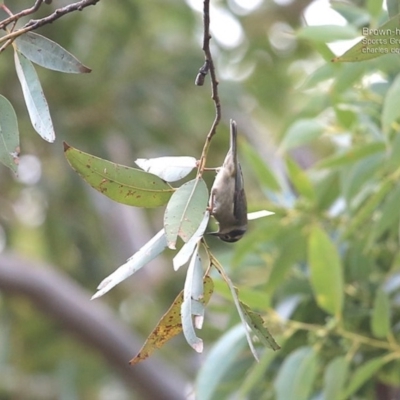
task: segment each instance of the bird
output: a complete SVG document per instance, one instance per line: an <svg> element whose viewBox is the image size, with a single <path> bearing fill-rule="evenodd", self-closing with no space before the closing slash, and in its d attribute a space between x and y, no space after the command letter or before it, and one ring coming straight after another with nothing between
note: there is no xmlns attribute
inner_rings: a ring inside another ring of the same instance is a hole
<svg viewBox="0 0 400 400"><path fill-rule="evenodd" d="M216 236L221 240L226 242L233 243L241 239L247 230L247 202L245 193L243 176L237 153L237 126L235 121L230 119L230 147L225 158L223 165L217 170L217 174L211 189L209 204L210 214L215 218L219 225L219 230L216 232L210 232L209 234Z"/></svg>

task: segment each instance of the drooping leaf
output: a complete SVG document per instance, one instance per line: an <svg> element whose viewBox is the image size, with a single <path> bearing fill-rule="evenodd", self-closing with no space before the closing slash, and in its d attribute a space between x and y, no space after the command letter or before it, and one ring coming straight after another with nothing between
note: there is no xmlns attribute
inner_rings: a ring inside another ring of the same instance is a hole
<svg viewBox="0 0 400 400"><path fill-rule="evenodd" d="M168 247L174 249L178 235L186 243L194 234L203 220L207 205L208 199L208 189L203 179L194 179L181 186L172 196L168 203L164 216L164 227L166 232Z"/></svg>
<svg viewBox="0 0 400 400"><path fill-rule="evenodd" d="M246 341L244 340L245 332L242 325L238 325L226 332L217 342L209 352L205 361L197 376L196 385L196 395L198 399L205 400L211 400L215 398L215 392L224 376L234 364L237 357L246 345Z"/></svg>
<svg viewBox="0 0 400 400"><path fill-rule="evenodd" d="M0 95L0 162L15 172L17 172L17 165L18 167L20 149L19 144L19 134L17 118L14 110L10 102L5 97Z"/></svg>
<svg viewBox="0 0 400 400"><path fill-rule="evenodd" d="M27 32L16 39L14 43L18 51L31 61L45 68L66 73L86 73L91 72L91 69L85 66L70 53L58 44L43 36L32 32Z"/></svg>
<svg viewBox="0 0 400 400"><path fill-rule="evenodd" d="M197 230L189 240L188 242L184 244L180 250L174 258L173 261L174 270L177 270L188 261L191 255L192 255L197 244L202 237L207 226L209 219L209 211L205 211L204 217Z"/></svg>
<svg viewBox="0 0 400 400"><path fill-rule="evenodd" d="M311 284L314 292L317 304L328 313L340 317L342 311L344 296L344 288L342 267L339 255L337 250L326 233L317 225L312 225L308 240L308 261L309 263Z"/></svg>
<svg viewBox="0 0 400 400"><path fill-rule="evenodd" d="M303 400L309 400L317 371L317 354L313 348L308 346L299 348L288 356L283 363L279 371L274 384L277 400L286 400L290 399Z"/></svg>
<svg viewBox="0 0 400 400"><path fill-rule="evenodd" d="M119 283L128 278L161 253L166 247L166 239L164 230L162 229L149 241L121 266L115 271L101 282L98 287L98 291L92 296L92 300L96 298L100 297L106 293Z"/></svg>
<svg viewBox="0 0 400 400"><path fill-rule="evenodd" d="M182 327L185 338L189 345L196 351L200 353L203 351L203 341L197 336L195 331L193 317L195 318L197 328L200 329L202 326L204 314L204 308L202 305L201 301L203 297L202 272L202 266L200 257L197 250L195 251L192 256L187 272L184 289L183 302L181 307Z"/></svg>
<svg viewBox="0 0 400 400"><path fill-rule="evenodd" d="M382 112L381 118L382 128L385 132L389 132L392 127L392 124L400 119L400 110L398 106L400 101L400 75L398 75L389 88L384 99L383 107ZM400 43L398 44L399 48L400 48Z"/></svg>
<svg viewBox="0 0 400 400"><path fill-rule="evenodd" d="M197 165L197 160L193 157L183 156L185 157L163 157L148 159L137 159L135 162L138 166L147 172L151 173L155 175L168 182L173 182L181 179L188 175Z"/></svg>
<svg viewBox="0 0 400 400"><path fill-rule="evenodd" d="M290 126L286 132L280 145L280 150L286 150L297 147L301 145L305 144L322 135L324 131L324 127L321 123L314 119L300 119L295 122Z"/></svg>
<svg viewBox="0 0 400 400"><path fill-rule="evenodd" d="M336 57L331 61L336 62L348 62L363 61L375 58L387 54L393 53L398 54L400 46L399 38L395 30L400 28L400 16L396 15L380 27L375 29L363 28L362 33L365 37L352 47L341 56L340 57Z"/></svg>
<svg viewBox="0 0 400 400"><path fill-rule="evenodd" d="M338 356L331 361L327 366L325 371L324 378L323 396L324 400L340 400L340 394L348 377L348 362L344 356Z"/></svg>
<svg viewBox="0 0 400 400"><path fill-rule="evenodd" d="M378 338L385 338L390 332L390 302L387 293L382 289L378 289L376 293L372 311L371 322L371 330L374 336Z"/></svg>
<svg viewBox="0 0 400 400"><path fill-rule="evenodd" d="M143 171L118 164L99 158L74 148L64 143L64 147L65 155L72 168L92 187L111 199L120 203L133 206L150 208L162 206L167 203L174 191L172 187L158 177Z"/></svg>
<svg viewBox="0 0 400 400"><path fill-rule="evenodd" d="M242 308L245 319L250 328L260 341L261 343L275 351L280 349L280 347L275 340L268 330L264 325L264 322L261 316L250 309L247 305L240 301L241 308Z"/></svg>
<svg viewBox="0 0 400 400"><path fill-rule="evenodd" d="M147 338L145 343L139 352L129 363L133 365L148 358L157 348L161 348L168 341L182 332L181 307L183 300L183 291L181 291L172 304L169 309L160 320L155 328ZM211 277L205 276L203 280L204 288L204 298L201 300L202 304L206 305L211 297L214 290L214 286Z"/></svg>
<svg viewBox="0 0 400 400"><path fill-rule="evenodd" d="M27 107L31 122L34 128L45 141L54 142L55 138L55 134L48 106L37 74L31 62L23 55L17 51L14 51L15 64L18 77L21 84L25 102Z"/></svg>

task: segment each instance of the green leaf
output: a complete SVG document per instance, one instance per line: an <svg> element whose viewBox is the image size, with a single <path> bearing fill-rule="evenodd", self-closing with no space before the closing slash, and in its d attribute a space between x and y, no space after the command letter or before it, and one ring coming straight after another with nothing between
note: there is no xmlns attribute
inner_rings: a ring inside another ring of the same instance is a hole
<svg viewBox="0 0 400 400"><path fill-rule="evenodd" d="M286 132L280 145L280 150L286 150L297 147L301 145L305 144L322 135L324 131L324 128L322 124L314 119L300 119L295 122L290 126Z"/></svg>
<svg viewBox="0 0 400 400"><path fill-rule="evenodd" d="M325 371L324 377L323 398L325 400L340 400L340 394L348 376L348 363L345 357L341 356L338 356L331 361L328 365Z"/></svg>
<svg viewBox="0 0 400 400"><path fill-rule="evenodd" d="M120 203L133 206L151 208L160 206L166 204L174 191L172 187L156 176L143 171L114 163L94 156L76 149L64 143L65 156L73 169L90 185L97 190L111 199Z"/></svg>
<svg viewBox="0 0 400 400"><path fill-rule="evenodd" d="M252 329L253 333L257 336L261 343L275 351L280 349L280 347L275 340L268 330L264 325L264 322L261 316L253 311L245 304L241 301L239 301L245 319L249 327Z"/></svg>
<svg viewBox="0 0 400 400"><path fill-rule="evenodd" d="M371 321L371 330L374 336L378 338L386 338L390 331L390 304L389 300L388 295L383 289L378 289L376 294L372 311Z"/></svg>
<svg viewBox="0 0 400 400"><path fill-rule="evenodd" d="M297 33L298 38L306 39L318 42L328 43L340 40L344 40L353 39L359 36L359 35L356 29L350 25L343 26L337 25L318 25L316 26L306 26L300 29Z"/></svg>
<svg viewBox="0 0 400 400"><path fill-rule="evenodd" d="M279 355L279 352L272 352L267 349L260 358L259 362L252 365L246 373L242 380L238 397L238 400L250 399L249 395L253 389L258 387L262 385L265 379L265 375L268 368L274 361Z"/></svg>
<svg viewBox="0 0 400 400"><path fill-rule="evenodd" d="M349 399L351 395L355 393L365 383L377 373L391 358L387 357L378 357L370 360L366 362L362 365L358 367L355 371L349 378L347 387L342 391L340 398L341 400L345 400Z"/></svg>
<svg viewBox="0 0 400 400"><path fill-rule="evenodd" d="M245 336L245 332L242 325L238 325L230 330L222 336L209 352L197 377L196 384L196 397L200 400L209 400L214 399L214 394L218 387L223 377L235 363L236 359L245 346L246 345Z"/></svg>
<svg viewBox="0 0 400 400"><path fill-rule="evenodd" d="M181 307L182 327L185 338L188 344L196 351L200 353L203 351L203 343L202 339L198 338L195 331L193 322L195 322L198 329L201 329L204 316L204 307L201 302L203 295L203 289L202 266L200 257L197 250L193 254L187 271L183 295L183 302ZM195 316L193 321L193 316Z"/></svg>
<svg viewBox="0 0 400 400"><path fill-rule="evenodd" d="M47 102L43 93L41 85L35 70L31 62L23 55L16 51L14 51L15 64L17 73L22 89L25 101L32 125L39 135L45 140L49 142L54 142L55 138L55 134Z"/></svg>
<svg viewBox="0 0 400 400"><path fill-rule="evenodd" d="M0 95L0 162L15 172L17 172L17 165L18 167L20 149L19 144L19 134L17 118L14 109L9 101L5 97Z"/></svg>
<svg viewBox="0 0 400 400"><path fill-rule="evenodd" d="M311 276L311 283L316 299L318 305L327 312L339 318L342 312L344 291L343 276L342 267L339 255L336 248L331 241L327 234L317 225L313 225L308 240L308 259Z"/></svg>
<svg viewBox="0 0 400 400"><path fill-rule="evenodd" d="M287 169L291 182L299 193L310 201L314 202L316 198L315 192L312 184L304 170L301 169L290 157L286 157L286 163Z"/></svg>
<svg viewBox="0 0 400 400"><path fill-rule="evenodd" d="M45 68L66 73L87 73L92 71L85 66L70 53L58 44L43 36L32 32L28 32L16 38L15 43L18 51L31 61Z"/></svg>
<svg viewBox="0 0 400 400"><path fill-rule="evenodd" d="M399 74L389 88L386 94L383 105L381 121L382 125L382 129L386 132L390 131L392 127L392 124L399 120L400 116L400 110L399 106L400 100L400 76Z"/></svg>
<svg viewBox="0 0 400 400"><path fill-rule="evenodd" d="M331 62L352 62L369 60L386 54L392 54L390 53L398 54L400 46L400 41L396 29L400 28L400 16L397 15L378 28L371 29L364 27L362 31L364 38L339 57L335 57Z"/></svg>
<svg viewBox="0 0 400 400"><path fill-rule="evenodd" d="M98 291L92 296L92 300L102 296L118 284L139 270L145 265L159 255L166 247L166 239L164 230L158 231L158 233L136 252L133 256L128 259L126 263L121 266L101 282L98 287Z"/></svg>
<svg viewBox="0 0 400 400"><path fill-rule="evenodd" d="M277 375L274 385L276 393L276 400L287 400L291 399L302 400L308 400L311 394L317 371L317 354L312 347L305 346L307 347L302 347L291 353L285 360Z"/></svg>
<svg viewBox="0 0 400 400"><path fill-rule="evenodd" d="M172 196L168 203L164 216L164 227L166 232L168 247L175 248L178 235L186 242L191 238L198 228L204 217L204 213L207 207L208 197L208 189L203 179L194 179L181 186Z"/></svg>
<svg viewBox="0 0 400 400"><path fill-rule="evenodd" d="M368 156L380 153L384 154L386 147L383 142L374 142L372 143L368 143L358 147L353 147L344 153L330 157L324 159L315 165L315 168L321 169L328 168L336 168L346 166L354 163Z"/></svg>

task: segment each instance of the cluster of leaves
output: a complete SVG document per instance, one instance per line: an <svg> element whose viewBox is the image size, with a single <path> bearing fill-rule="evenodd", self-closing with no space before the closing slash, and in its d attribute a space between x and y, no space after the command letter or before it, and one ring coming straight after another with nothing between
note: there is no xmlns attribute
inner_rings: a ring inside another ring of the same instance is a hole
<svg viewBox="0 0 400 400"><path fill-rule="evenodd" d="M303 106L294 122L286 129L281 139L280 149L285 161L289 185L282 181L252 152L246 152L276 213L263 227L252 232L239 243L236 258L243 261L250 251L254 273L261 274L257 265L268 266L268 276L263 284L258 281L254 286L251 306L257 309L272 307L265 316L277 338L282 350L278 352L265 351L258 365L239 358L243 351L244 337L233 328L213 348L198 377L199 396L203 399L224 398L235 392L237 398L280 399L318 399L341 400L352 398L375 399L377 386L399 387L400 335L398 320L400 313L398 298L399 292L400 161L399 144L400 61L397 54L400 44L390 45L389 37L398 39L399 9L388 6L390 20L380 5L367 10L350 4L336 3L331 6L347 20L347 26L305 27L298 31L298 37L310 41L327 62L310 75L301 87L312 100ZM341 57L336 57L325 43L335 41L363 28L368 23L370 33ZM289 152L310 146L317 152L322 148L331 153L304 170ZM382 39L380 49L387 47L388 51L362 51L377 38ZM332 64L332 61L363 61L362 63ZM236 378L247 371L245 378L238 384Z"/></svg>
<svg viewBox="0 0 400 400"><path fill-rule="evenodd" d="M132 206L152 208L167 204L164 216L164 228L159 232L124 264L101 282L93 298L98 298L106 293L119 283L136 272L167 248L175 249L178 237L185 243L173 259L173 264L175 271L189 262L184 289L174 301L169 310L150 335L141 351L131 362L134 364L148 357L157 347L161 347L171 338L182 332L190 346L198 352L203 352L203 341L197 337L194 328L201 329L204 317L205 306L213 292L213 282L209 274L211 266L215 266L228 285L245 329L248 324L263 344L277 351L279 347L264 325L262 319L239 299L236 289L224 271L222 266L210 251L203 237L208 224L210 215L207 209L209 193L206 185L200 173L196 178L185 183L175 190L168 182L175 182L187 176L199 163L192 157L164 157L152 159L139 159L135 162L145 170L137 169L121 165L90 155L65 144L65 155L73 169L92 187L113 200ZM200 248L201 243L207 254L207 267L204 275ZM269 215L267 211L249 214L249 220ZM251 337L247 335L249 345L256 360L257 356Z"/></svg>
<svg viewBox="0 0 400 400"><path fill-rule="evenodd" d="M12 43L14 53L15 69L21 85L23 95L32 125L36 132L45 140L52 143L55 139L55 133L47 101L45 97L33 63L47 69L67 73L87 73L91 71L60 45L41 35L31 32L27 32L7 41L5 45ZM12 105L6 97L0 95L0 162L16 172L19 160L20 146L18 124L16 114ZM1 15L10 11L3 5L1 9ZM0 24L7 20L8 14Z"/></svg>

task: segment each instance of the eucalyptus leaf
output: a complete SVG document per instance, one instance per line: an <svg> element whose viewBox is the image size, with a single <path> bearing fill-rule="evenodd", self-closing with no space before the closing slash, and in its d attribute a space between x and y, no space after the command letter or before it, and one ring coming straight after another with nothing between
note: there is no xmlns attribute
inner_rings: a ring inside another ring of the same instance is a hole
<svg viewBox="0 0 400 400"><path fill-rule="evenodd" d="M299 348L286 357L279 371L276 379L274 383L276 394L276 400L286 400L290 399L303 400L309 400L317 371L317 354L313 348L308 346Z"/></svg>
<svg viewBox="0 0 400 400"><path fill-rule="evenodd" d="M168 203L164 216L164 226L166 233L168 243L168 247L174 249L178 236L182 238L184 242L187 242L197 230L203 220L207 206L208 198L208 190L204 180L200 178L188 182L181 186L172 196Z"/></svg>
<svg viewBox="0 0 400 400"><path fill-rule="evenodd" d="M31 62L22 54L17 51L14 51L14 56L17 75L21 84L25 102L27 107L31 122L34 128L45 141L54 142L55 138L55 134L48 106L37 74Z"/></svg>
<svg viewBox="0 0 400 400"><path fill-rule="evenodd" d="M349 370L348 362L344 356L338 356L331 361L327 366L325 370L324 379L323 395L324 400L340 400L340 394L348 377L348 368Z"/></svg>
<svg viewBox="0 0 400 400"><path fill-rule="evenodd" d="M201 328L203 319L204 309L201 301L204 296L203 287L202 268L201 259L197 251L195 251L192 256L187 272L184 288L183 297L183 301L181 309L182 321L182 329L186 340L193 349L200 353L203 351L203 341L196 336L193 320L193 315L201 317L195 319L197 329Z"/></svg>
<svg viewBox="0 0 400 400"><path fill-rule="evenodd" d="M341 56L340 57L336 57L331 61L336 62L348 62L363 61L375 58L387 54L399 54L400 50L400 40L396 30L400 28L400 18L396 15L380 27L373 29L365 27L363 28L362 33L364 37L357 44L352 47Z"/></svg>
<svg viewBox="0 0 400 400"><path fill-rule="evenodd" d="M242 351L246 344L244 330L242 325L239 325L232 328L221 337L209 352L197 376L196 383L196 395L198 399L205 400L211 400L215 398L214 395L224 376L234 364L240 352Z"/></svg>
<svg viewBox="0 0 400 400"><path fill-rule="evenodd" d="M340 318L342 310L344 298L344 287L342 266L340 258L337 250L326 233L317 225L312 225L308 241L308 259L310 271L310 278L316 301L319 306L327 312Z"/></svg>
<svg viewBox="0 0 400 400"><path fill-rule="evenodd" d="M92 70L85 66L70 53L58 44L43 36L32 32L27 32L17 38L14 42L18 51L31 61L45 68L66 73L87 73Z"/></svg>
<svg viewBox="0 0 400 400"><path fill-rule="evenodd" d="M4 96L0 95L0 162L15 172L17 172L17 168L19 161L19 155L20 151L19 142L19 136L18 123L15 111L11 104Z"/></svg>
<svg viewBox="0 0 400 400"><path fill-rule="evenodd" d="M187 156L183 156L181 157L163 157L148 159L137 159L135 162L138 166L147 172L151 173L155 175L168 182L173 182L181 179L185 177L197 166L197 162L195 158Z"/></svg>
<svg viewBox="0 0 400 400"><path fill-rule="evenodd" d="M166 247L166 239L164 230L162 229L148 242L137 252L115 271L101 282L98 287L98 291L92 296L92 300L102 296L118 284L136 272L162 252Z"/></svg>
<svg viewBox="0 0 400 400"><path fill-rule="evenodd" d="M151 208L161 206L167 203L174 191L172 187L155 175L136 169L111 162L86 153L72 147L64 143L65 156L73 169L90 185L101 193L113 200L123 204L140 207Z"/></svg>
<svg viewBox="0 0 400 400"><path fill-rule="evenodd" d="M182 247L173 260L173 265L175 270L177 270L188 261L200 239L202 238L210 217L209 211L206 211L204 215L203 219L198 228L191 238Z"/></svg>

